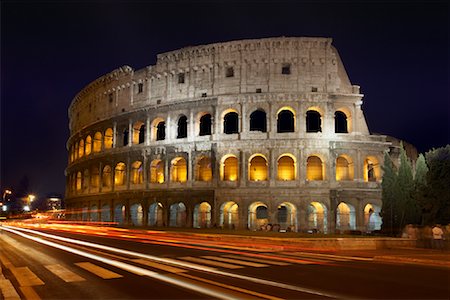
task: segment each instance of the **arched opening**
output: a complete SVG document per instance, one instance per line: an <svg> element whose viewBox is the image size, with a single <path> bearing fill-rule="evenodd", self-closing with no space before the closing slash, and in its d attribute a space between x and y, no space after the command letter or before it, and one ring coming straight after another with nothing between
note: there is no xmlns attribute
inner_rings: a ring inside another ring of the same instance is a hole
<svg viewBox="0 0 450 300"><path fill-rule="evenodd" d="M130 214L132 225L137 226L143 226L143 209L141 204L140 204L137 203L130 206Z"/></svg>
<svg viewBox="0 0 450 300"><path fill-rule="evenodd" d="M312 110L308 110L306 113L306 131L309 132L320 132L322 131L321 124L321 115L318 111Z"/></svg>
<svg viewBox="0 0 450 300"><path fill-rule="evenodd" d="M183 115L178 119L177 136L177 138L186 138L187 136L187 117Z"/></svg>
<svg viewBox="0 0 450 300"><path fill-rule="evenodd" d="M83 206L82 209L82 221L86 221L85 222L89 220L89 210L88 206Z"/></svg>
<svg viewBox="0 0 450 300"><path fill-rule="evenodd" d="M98 191L98 189L100 185L100 175L99 168L95 166L93 167L92 167L91 171L90 186L91 190L96 191Z"/></svg>
<svg viewBox="0 0 450 300"><path fill-rule="evenodd" d="M137 122L133 124L133 144L141 144L145 142L145 134L146 128L144 123L140 121Z"/></svg>
<svg viewBox="0 0 450 300"><path fill-rule="evenodd" d="M126 166L123 162L119 162L116 166L115 168L114 179L115 186L122 186L126 184Z"/></svg>
<svg viewBox="0 0 450 300"><path fill-rule="evenodd" d="M78 151L79 147L78 142L75 142L74 151L74 155L75 159L78 159Z"/></svg>
<svg viewBox="0 0 450 300"><path fill-rule="evenodd" d="M220 217L219 226L222 228L230 229L234 229L238 228L239 224L239 220L238 207L237 203L236 203L232 201L228 201L228 202L223 203L220 208Z"/></svg>
<svg viewBox="0 0 450 300"><path fill-rule="evenodd" d="M239 118L237 113L235 112L228 112L224 117L224 125L223 123L224 129L224 133L227 134L233 134L238 133L239 129L239 124L238 126L239 120Z"/></svg>
<svg viewBox="0 0 450 300"><path fill-rule="evenodd" d="M317 156L309 156L307 160L307 180L312 181L319 180L323 180L324 176L323 175L323 169L322 160Z"/></svg>
<svg viewBox="0 0 450 300"><path fill-rule="evenodd" d="M249 206L248 211L248 229L253 230L262 230L269 222L267 205L261 202L254 202Z"/></svg>
<svg viewBox="0 0 450 300"><path fill-rule="evenodd" d="M277 166L277 172L278 180L287 181L295 180L296 178L295 160L290 156L288 155L283 155L278 159Z"/></svg>
<svg viewBox="0 0 450 300"><path fill-rule="evenodd" d="M132 163L131 178L132 185L133 184L142 184L143 182L143 165L141 161L136 161Z"/></svg>
<svg viewBox="0 0 450 300"><path fill-rule="evenodd" d="M166 135L165 131L166 127L165 128L165 123L166 122L162 121L158 123L157 126L156 141L165 140Z"/></svg>
<svg viewBox="0 0 450 300"><path fill-rule="evenodd" d="M207 228L211 227L211 205L207 202L202 202L202 203L195 205L194 209L193 218L193 227L196 228Z"/></svg>
<svg viewBox="0 0 450 300"><path fill-rule="evenodd" d="M107 128L105 132L104 141L105 150L106 149L111 149L113 146L113 132L112 128Z"/></svg>
<svg viewBox="0 0 450 300"><path fill-rule="evenodd" d="M205 114L200 118L199 125L199 134L200 136L211 135L212 121L212 119L211 114Z"/></svg>
<svg viewBox="0 0 450 300"><path fill-rule="evenodd" d="M79 142L79 149L78 154L79 158L83 157L84 155L84 141L82 138Z"/></svg>
<svg viewBox="0 0 450 300"><path fill-rule="evenodd" d="M124 224L126 220L126 210L125 205L119 204L115 206L114 213L114 222L118 223L120 225Z"/></svg>
<svg viewBox="0 0 450 300"><path fill-rule="evenodd" d="M335 114L335 133L348 133L347 117L345 113L341 111L336 111Z"/></svg>
<svg viewBox="0 0 450 300"><path fill-rule="evenodd" d="M164 183L165 180L164 175L164 163L162 160L156 159L152 161L150 165L150 182L153 183L160 183L158 184Z"/></svg>
<svg viewBox="0 0 450 300"><path fill-rule="evenodd" d="M259 109L257 110L256 110L250 114L250 131L254 131L267 132L267 128L266 113L263 109Z"/></svg>
<svg viewBox="0 0 450 300"><path fill-rule="evenodd" d="M92 150L92 139L90 135L89 134L86 138L85 147L85 154L86 156L91 154Z"/></svg>
<svg viewBox="0 0 450 300"><path fill-rule="evenodd" d="M355 214L355 210L353 206L344 202L341 202L338 206L336 212L337 210L336 221L336 229L342 231L355 230L356 228Z"/></svg>
<svg viewBox="0 0 450 300"><path fill-rule="evenodd" d="M95 204L91 206L90 213L90 221L93 222L98 222L98 215L99 213L98 208Z"/></svg>
<svg viewBox="0 0 450 300"><path fill-rule="evenodd" d="M365 159L364 164L364 181L369 182L373 182L377 181L381 179L381 172L379 163L376 157L372 156L370 156Z"/></svg>
<svg viewBox="0 0 450 300"><path fill-rule="evenodd" d="M154 226L158 227L165 226L163 218L163 205L159 202L154 202L156 203L152 203L149 207L148 216L148 225L150 226Z"/></svg>
<svg viewBox="0 0 450 300"><path fill-rule="evenodd" d="M124 129L123 134L123 146L127 146L129 142L129 131L128 129Z"/></svg>
<svg viewBox="0 0 450 300"><path fill-rule="evenodd" d="M100 132L96 132L94 135L93 148L93 152L97 153L101 151L102 145L102 133Z"/></svg>
<svg viewBox="0 0 450 300"><path fill-rule="evenodd" d="M112 186L112 171L110 166L108 165L107 165L103 168L102 177L102 187L105 188L110 189Z"/></svg>
<svg viewBox="0 0 450 300"><path fill-rule="evenodd" d="M90 177L90 173L88 169L85 169L83 174L83 178L82 185L83 192L87 192L89 188Z"/></svg>
<svg viewBox="0 0 450 300"><path fill-rule="evenodd" d="M367 231L369 232L382 229L381 228L382 222L381 214L380 216L381 211L380 207L373 204L367 204L364 209L364 224Z"/></svg>
<svg viewBox="0 0 450 300"><path fill-rule="evenodd" d="M111 222L110 207L108 204L104 204L102 207L101 212L101 221L104 222Z"/></svg>
<svg viewBox="0 0 450 300"><path fill-rule="evenodd" d="M259 155L255 155L254 157L250 159L249 166L249 180L252 181L266 181L268 177L268 166L267 161L263 156Z"/></svg>
<svg viewBox="0 0 450 300"><path fill-rule="evenodd" d="M238 160L237 158L233 156L229 156L223 160L221 171L221 177L223 181L237 181L239 176L238 173Z"/></svg>
<svg viewBox="0 0 450 300"><path fill-rule="evenodd" d="M182 227L186 226L186 206L181 202L173 204L170 206L169 219L169 226L172 227Z"/></svg>
<svg viewBox="0 0 450 300"><path fill-rule="evenodd" d="M187 181L187 164L185 159L181 157L176 157L178 158L173 159L171 165L171 182L180 182L182 183Z"/></svg>
<svg viewBox="0 0 450 300"><path fill-rule="evenodd" d="M70 162L73 162L75 158L73 157L75 157L74 152L74 147L73 144L69 151Z"/></svg>
<svg viewBox="0 0 450 300"><path fill-rule="evenodd" d="M282 109L284 110L279 111L277 118L277 132L279 133L294 132L295 130L295 122L294 113L290 110L286 109Z"/></svg>
<svg viewBox="0 0 450 300"><path fill-rule="evenodd" d="M341 155L336 160L336 180L338 181L353 180L354 176L353 165L350 159L345 156Z"/></svg>
<svg viewBox="0 0 450 300"><path fill-rule="evenodd" d="M311 202L308 206L307 211L308 225L308 229L310 232L323 233L327 233L327 212L326 207L322 204L318 202Z"/></svg>
<svg viewBox="0 0 450 300"><path fill-rule="evenodd" d="M297 230L297 211L296 207L292 203L286 202L285 202L279 205L277 209L277 222L280 227L281 230L285 230L291 232L296 232Z"/></svg>
<svg viewBox="0 0 450 300"><path fill-rule="evenodd" d="M81 191L82 189L82 174L81 172L77 172L76 179L76 189L77 191Z"/></svg>
<svg viewBox="0 0 450 300"><path fill-rule="evenodd" d="M203 157L199 159L197 163L196 168L195 180L200 181L210 181L213 179L212 178L211 157Z"/></svg>

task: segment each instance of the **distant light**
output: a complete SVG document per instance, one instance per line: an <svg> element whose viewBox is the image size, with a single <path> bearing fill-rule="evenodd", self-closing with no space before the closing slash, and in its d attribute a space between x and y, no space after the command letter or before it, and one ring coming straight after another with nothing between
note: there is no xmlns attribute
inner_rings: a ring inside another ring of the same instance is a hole
<svg viewBox="0 0 450 300"><path fill-rule="evenodd" d="M23 208L24 211L30 211L30 207L27 205L26 204Z"/></svg>
<svg viewBox="0 0 450 300"><path fill-rule="evenodd" d="M3 205L2 207L2 211L6 212L7 210L7 205Z"/></svg>
<svg viewBox="0 0 450 300"><path fill-rule="evenodd" d="M49 198L50 201L59 201L60 199L61 198L56 198L52 197L54 198Z"/></svg>
<svg viewBox="0 0 450 300"><path fill-rule="evenodd" d="M8 189L6 189L5 192L5 194L12 194L12 191Z"/></svg>
<svg viewBox="0 0 450 300"><path fill-rule="evenodd" d="M32 194L31 194L29 195L28 196L30 202L31 202L35 200L36 196Z"/></svg>

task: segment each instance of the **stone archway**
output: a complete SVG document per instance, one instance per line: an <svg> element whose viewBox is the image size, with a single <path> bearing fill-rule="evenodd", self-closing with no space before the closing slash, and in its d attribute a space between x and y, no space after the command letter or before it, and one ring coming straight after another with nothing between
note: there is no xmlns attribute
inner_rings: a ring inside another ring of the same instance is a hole
<svg viewBox="0 0 450 300"><path fill-rule="evenodd" d="M158 202L154 202L156 203L152 203L149 207L148 214L148 225L150 226L154 226L158 227L165 226L165 224L163 216L164 210L163 212L163 207L162 203Z"/></svg>
<svg viewBox="0 0 450 300"><path fill-rule="evenodd" d="M237 203L233 201L230 201L223 203L220 208L220 217L219 226L223 228L230 229L234 229L238 228L239 224L239 217L238 212L239 214L239 208Z"/></svg>
<svg viewBox="0 0 450 300"><path fill-rule="evenodd" d="M186 218L186 207L184 203L183 202L179 202L179 203L172 204L170 207L169 216L169 226L172 227L185 227L187 219Z"/></svg>
<svg viewBox="0 0 450 300"><path fill-rule="evenodd" d="M355 210L353 206L347 203L343 202L341 202L338 206L336 212L337 210L336 219L336 229L342 231L355 230L356 228L356 223Z"/></svg>
<svg viewBox="0 0 450 300"><path fill-rule="evenodd" d="M325 233L327 233L327 211L326 206L319 202L310 202L307 209L308 231L310 232Z"/></svg>
<svg viewBox="0 0 450 300"><path fill-rule="evenodd" d="M248 209L248 229L253 230L260 230L266 226L269 222L268 209L267 205L263 203L258 201L251 204Z"/></svg>
<svg viewBox="0 0 450 300"><path fill-rule="evenodd" d="M207 228L211 227L211 205L207 202L203 202L196 205L195 204L193 215L193 227L196 228Z"/></svg>
<svg viewBox="0 0 450 300"><path fill-rule="evenodd" d="M143 209L141 204L137 203L136 203L130 206L130 215L131 221L133 226L142 226L143 224Z"/></svg>
<svg viewBox="0 0 450 300"><path fill-rule="evenodd" d="M277 224L280 226L280 230L293 231L297 231L297 209L295 205L289 202L284 202L277 206Z"/></svg>
<svg viewBox="0 0 450 300"><path fill-rule="evenodd" d="M380 230L381 228L382 223L382 219L380 214L382 209L378 206L370 203L365 206L364 211L364 225L368 233L376 230Z"/></svg>

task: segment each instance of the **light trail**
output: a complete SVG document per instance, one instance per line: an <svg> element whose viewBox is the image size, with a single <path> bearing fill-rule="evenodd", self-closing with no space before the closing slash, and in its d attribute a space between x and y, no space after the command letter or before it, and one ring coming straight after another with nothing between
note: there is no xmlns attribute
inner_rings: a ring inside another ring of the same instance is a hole
<svg viewBox="0 0 450 300"><path fill-rule="evenodd" d="M49 234L33 230L22 228L15 228L18 230L14 230L12 226L3 226L15 232L19 231L23 231L53 239L94 248L122 254L146 259L180 267L192 269L199 271L211 273L218 275L235 278L260 284L299 292L321 296L330 298L351 299L348 295L343 295L333 294L313 289L272 281L228 272L179 261L166 258L162 258L155 256L141 253L93 243Z"/></svg>

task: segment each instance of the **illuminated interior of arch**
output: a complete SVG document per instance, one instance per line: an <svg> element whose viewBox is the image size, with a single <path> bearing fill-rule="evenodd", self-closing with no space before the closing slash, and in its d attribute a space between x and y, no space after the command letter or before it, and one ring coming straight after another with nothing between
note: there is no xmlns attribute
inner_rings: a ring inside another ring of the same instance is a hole
<svg viewBox="0 0 450 300"><path fill-rule="evenodd" d="M108 165L107 165L103 168L102 177L102 186L105 188L111 188L112 184L112 171L110 166Z"/></svg>
<svg viewBox="0 0 450 300"><path fill-rule="evenodd" d="M222 204L220 212L220 224L223 228L234 229L238 226L239 221L238 208L239 208L237 203L233 201L229 201Z"/></svg>
<svg viewBox="0 0 450 300"><path fill-rule="evenodd" d="M82 176L81 172L77 172L76 179L76 190L79 191L82 189Z"/></svg>
<svg viewBox="0 0 450 300"><path fill-rule="evenodd" d="M133 133L132 140L133 144L140 144L144 143L145 133L145 126L143 122L142 121L138 121L133 124Z"/></svg>
<svg viewBox="0 0 450 300"><path fill-rule="evenodd" d="M288 155L284 155L278 159L278 180L287 181L295 180L296 178L295 165L294 159Z"/></svg>
<svg viewBox="0 0 450 300"><path fill-rule="evenodd" d="M91 154L92 150L92 139L90 135L89 134L86 138L85 149L85 155L87 155Z"/></svg>
<svg viewBox="0 0 450 300"><path fill-rule="evenodd" d="M230 156L223 161L222 168L222 175L221 173L222 180L227 181L237 181L238 179L238 160L235 156Z"/></svg>
<svg viewBox="0 0 450 300"><path fill-rule="evenodd" d="M94 136L93 147L93 152L100 152L102 147L102 136L101 132L96 132Z"/></svg>
<svg viewBox="0 0 450 300"><path fill-rule="evenodd" d="M307 160L307 180L313 181L318 180L323 180L324 176L323 175L323 168L321 159L317 156L309 156Z"/></svg>
<svg viewBox="0 0 450 300"><path fill-rule="evenodd" d="M113 145L113 132L112 128L107 128L105 132L104 143L105 149L111 149Z"/></svg>
<svg viewBox="0 0 450 300"><path fill-rule="evenodd" d="M100 181L100 176L99 169L98 167L94 167L92 168L91 177L91 182L90 185L92 186L90 187L95 189L99 187Z"/></svg>
<svg viewBox="0 0 450 300"><path fill-rule="evenodd" d="M82 138L79 142L79 152L78 154L79 158L83 157L84 155L84 141Z"/></svg>
<svg viewBox="0 0 450 300"><path fill-rule="evenodd" d="M164 162L161 160L156 159L158 160L152 160L150 167L150 182L153 183L160 183L158 184L164 183L165 178L164 177Z"/></svg>
<svg viewBox="0 0 450 300"><path fill-rule="evenodd" d="M364 181L368 182L380 180L381 178L381 170L380 165L378 161L375 157L371 156L370 156L365 159L364 164L364 170L363 174L364 178Z"/></svg>
<svg viewBox="0 0 450 300"><path fill-rule="evenodd" d="M212 180L212 176L211 159L208 157L203 157L197 162L196 171L196 180L201 181L210 181Z"/></svg>
<svg viewBox="0 0 450 300"><path fill-rule="evenodd" d="M120 186L125 185L126 181L126 165L123 163L121 162L117 164L115 168L114 178L114 182L116 186Z"/></svg>
<svg viewBox="0 0 450 300"><path fill-rule="evenodd" d="M140 161L134 161L132 165L131 179L133 184L142 184L143 182L143 173L142 162Z"/></svg>
<svg viewBox="0 0 450 300"><path fill-rule="evenodd" d="M172 161L171 172L171 181L174 182L180 182L182 183L187 181L187 164L185 159L181 157L177 157Z"/></svg>
<svg viewBox="0 0 450 300"><path fill-rule="evenodd" d="M253 157L250 161L249 166L249 180L252 181L263 181L267 180L268 176L267 166L267 162L265 158L262 156L258 155Z"/></svg>
<svg viewBox="0 0 450 300"><path fill-rule="evenodd" d="M353 164L349 162L347 158L343 156L339 156L336 160L336 180L338 181L349 180L353 180L354 176Z"/></svg>

